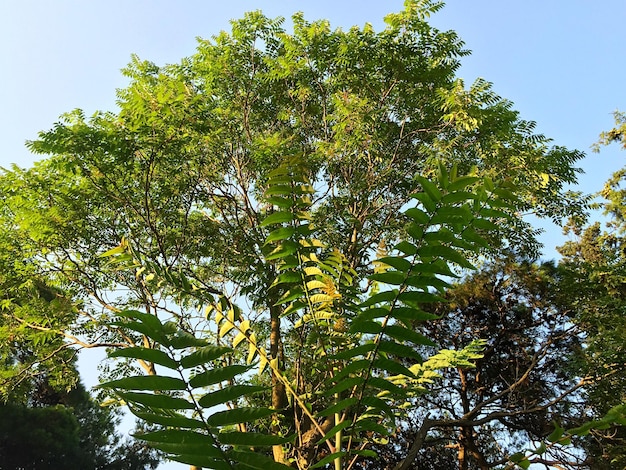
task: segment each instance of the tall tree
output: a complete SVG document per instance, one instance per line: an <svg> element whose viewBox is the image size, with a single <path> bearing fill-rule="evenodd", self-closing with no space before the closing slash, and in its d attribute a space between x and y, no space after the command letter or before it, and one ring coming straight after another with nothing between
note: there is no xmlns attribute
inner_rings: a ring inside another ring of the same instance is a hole
<svg viewBox="0 0 626 470"><path fill-rule="evenodd" d="M205 292L217 292L226 286L251 298L261 310L271 311L277 327L279 314L266 294L272 273L260 254L268 229L260 225L269 206L259 203L269 173L283 157L302 155L313 186L323 189L316 200L312 216L330 243L344 253L351 267L360 270L383 239L391 247L404 222L395 215L416 188L414 174L433 175L436 171L435 159L458 164L459 171L506 180L519 191L518 209L558 218L570 211L582 210L581 202L563 188L576 180L576 169L572 166L583 154L550 145L549 139L533 133L534 123L522 120L509 103L492 92L488 83L479 80L467 90L454 74L465 51L455 33L437 31L425 20L442 5L408 1L405 11L387 16L387 28L378 34L369 26L333 31L327 21L308 22L296 14L293 34L282 29L282 19L271 20L256 12L232 23L232 31L199 43L197 53L179 64L160 67L135 57L125 72L131 84L118 92L120 111L86 118L80 110L65 115L62 121L29 145L33 151L52 156L30 169L5 172L0 185L10 217L5 223L32 241L30 256L44 275L52 275L76 295L80 330L84 344L132 344L134 339L93 327L118 308L133 306L152 313L168 312L167 301L173 294L165 288L154 288L142 273L109 272L98 255L125 239L173 279L182 274ZM503 227L513 246L533 247L533 231L518 218ZM186 320L193 301L169 312Z"/></svg>
<svg viewBox="0 0 626 470"><path fill-rule="evenodd" d="M583 339L580 329L572 320L575 307L558 291L562 287L560 272L553 263L538 264L513 258L503 258L486 265L449 290L444 303L434 304L429 310L437 314L438 318L422 325L422 331L440 347L459 350L479 337L487 341L482 357L475 362L475 367L461 367L441 371L439 379L429 389L429 393L416 399L406 420L391 439L394 445L381 450L389 463L402 461L411 450L411 443L423 434L421 449L415 449L415 461L408 468L431 469L454 468L502 468L513 454L534 442L543 440L554 431L555 424L570 428L579 426L586 416L584 395L593 381L591 377L579 375L580 371L571 364L577 361ZM543 454L532 458L533 463L557 464L562 468L586 468L587 456L577 450L555 446Z"/></svg>
<svg viewBox="0 0 626 470"><path fill-rule="evenodd" d="M44 319L27 323L42 332L62 334L77 346L123 348L150 374L174 364L158 354L164 345L195 344L186 335L204 327L197 308L209 304L232 323L240 317L228 300L214 301L223 292L248 300L254 315L264 319L268 334L255 333L269 353L273 410L284 409L296 397L284 377L286 349L302 350L308 338L292 328L297 322L283 299L295 277L276 261L295 254L312 229L325 245L338 250L326 275L347 292L358 292L352 302L359 303L358 284L372 271L371 254L406 238L405 225L413 219L398 213L416 191L429 197L412 221L430 228L435 215L450 225L438 244L454 243L460 226L468 226L469 245L507 240L512 247L535 248L532 229L509 213L533 211L556 219L581 212L583 202L563 188L577 179L574 164L583 154L550 145L548 138L533 133L534 123L522 120L509 102L495 95L484 80L467 87L454 75L465 52L455 33L435 30L425 21L441 4L407 0L404 11L386 17L386 28L377 34L371 26L333 31L327 21L309 23L300 15L293 16L293 33L283 30L282 19L270 20L257 11L232 24L232 31L200 42L196 54L178 64L160 67L135 57L125 72L131 83L119 92L119 111L87 117L75 110L29 145L33 151L50 156L29 170L14 169L1 177L0 188L10 218L2 221L9 230L30 241L27 256L39 274L70 294L73 316L71 329L46 324ZM490 194L515 190L503 212L479 213ZM296 421L323 435L324 427L301 407ZM452 187L450 199L439 200L456 174L471 174L465 195L462 182ZM303 444L294 452L310 464L309 448ZM469 209L478 211L482 226L473 227ZM440 174L441 190L424 181ZM12 322L25 320L18 311L10 311ZM118 255L115 267L101 254ZM313 223L301 222L300 206ZM181 339L170 340L173 324ZM155 329L142 331L144 322L152 322ZM303 393L312 393L310 383L301 385ZM245 328L239 341L251 341ZM327 376L315 372L312 383ZM419 226L412 235L422 241ZM468 263L451 253L462 267ZM496 227L489 219L503 222Z"/></svg>
<svg viewBox="0 0 626 470"><path fill-rule="evenodd" d="M626 356L623 346L626 340L626 291L623 284L626 278L625 237L626 194L622 187L626 174L626 169L621 169L613 174L599 193L603 200L597 205L608 219L604 228L600 222L585 226L572 221L567 228L573 239L558 249L563 257L561 264L563 275L562 291L567 292L573 302L575 313L574 319L585 334L586 347L581 351L580 366L584 372L596 378L595 385L589 388L587 397L588 413L592 416L602 416L612 407L626 402ZM590 453L597 456L593 468L615 468L626 465L626 434L622 428L611 427L607 430L595 430L586 442ZM624 113L615 112L615 129L602 133L596 148L616 142L626 149L626 140L624 133L626 122Z"/></svg>
<svg viewBox="0 0 626 470"><path fill-rule="evenodd" d="M15 400L0 404L0 469L50 470L60 468L88 470L142 470L155 469L160 461L160 457L146 445L124 439L116 433L116 426L120 423L117 413L113 408L100 406L79 383L69 390L57 386L40 374L36 385L21 401Z"/></svg>

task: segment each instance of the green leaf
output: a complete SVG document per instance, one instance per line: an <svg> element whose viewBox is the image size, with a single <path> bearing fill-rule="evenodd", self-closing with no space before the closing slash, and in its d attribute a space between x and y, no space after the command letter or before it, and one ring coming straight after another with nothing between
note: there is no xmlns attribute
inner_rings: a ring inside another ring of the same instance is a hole
<svg viewBox="0 0 626 470"><path fill-rule="evenodd" d="M147 361L164 366L171 369L176 369L178 366L178 362L173 359L166 353L160 350L151 348L135 347L126 347L128 348L118 349L113 351L108 354L108 357L112 358L119 357L123 357Z"/></svg>
<svg viewBox="0 0 626 470"><path fill-rule="evenodd" d="M369 367L370 363L370 359L358 359L352 361L348 363L337 373L325 381L328 383L338 383L343 380L347 377L354 373L360 374ZM370 344L374 344L373 342Z"/></svg>
<svg viewBox="0 0 626 470"><path fill-rule="evenodd" d="M347 409L352 406L358 403L357 397L348 397L348 398L341 400L337 403L333 404L317 414L320 417L329 416Z"/></svg>
<svg viewBox="0 0 626 470"><path fill-rule="evenodd" d="M398 295L398 300L410 306L426 303L441 302L445 300L443 298L435 294L429 292L417 291L405 291ZM393 309L392 311L392 316L394 316Z"/></svg>
<svg viewBox="0 0 626 470"><path fill-rule="evenodd" d="M469 242L473 243L484 248L488 248L490 246L487 240L479 235L473 228L468 226L461 233L461 237L465 240Z"/></svg>
<svg viewBox="0 0 626 470"><path fill-rule="evenodd" d="M382 370L392 375L404 375L408 377L414 377L415 375L405 366L398 362L380 357L376 358L373 363L375 368Z"/></svg>
<svg viewBox="0 0 626 470"><path fill-rule="evenodd" d="M366 417L364 418L359 418L355 424L354 429L356 431L373 432L383 436L390 434L390 431L383 425L378 422Z"/></svg>
<svg viewBox="0 0 626 470"><path fill-rule="evenodd" d="M231 445L251 447L280 445L292 442L295 436L285 437L274 435L264 434L256 432L242 432L230 431L219 433L216 437L222 445Z"/></svg>
<svg viewBox="0 0 626 470"><path fill-rule="evenodd" d="M376 344L372 342L357 346L353 348L347 348L331 356L330 358L335 360L350 359L354 358L360 355L364 355L369 352L376 348Z"/></svg>
<svg viewBox="0 0 626 470"><path fill-rule="evenodd" d="M410 223L406 229L407 234L411 237L414 241L419 242L423 239L424 235L424 227L415 223Z"/></svg>
<svg viewBox="0 0 626 470"><path fill-rule="evenodd" d="M407 390L398 386L386 379L381 377L371 377L368 382L369 386L373 387L373 388L388 392L393 396L398 397L402 397L407 395Z"/></svg>
<svg viewBox="0 0 626 470"><path fill-rule="evenodd" d="M293 221L295 217L291 212L285 211L278 211L280 212L275 212L266 217L261 223L260 226L263 227L270 225L281 224Z"/></svg>
<svg viewBox="0 0 626 470"><path fill-rule="evenodd" d="M102 258L109 257L124 253L126 252L127 248L124 244L120 244L120 245L105 252L98 255L98 257Z"/></svg>
<svg viewBox="0 0 626 470"><path fill-rule="evenodd" d="M433 274L440 274L446 276L455 278L459 277L457 274L453 273L448 265L445 261L440 259L436 259L426 263L421 263L414 265L412 271L416 273Z"/></svg>
<svg viewBox="0 0 626 470"><path fill-rule="evenodd" d="M141 334L155 341L160 344L165 346L169 346L169 342L162 330L155 330L148 324L136 321L128 321L124 322L112 322L111 325L120 327L124 329L132 330Z"/></svg>
<svg viewBox="0 0 626 470"><path fill-rule="evenodd" d="M286 284L302 283L302 275L298 272L288 271L281 274L277 276L272 285L275 286L275 285Z"/></svg>
<svg viewBox="0 0 626 470"><path fill-rule="evenodd" d="M393 410L387 402L380 398L369 395L371 396L366 396L362 398L362 404L374 410L381 411L388 415L386 416L393 417L394 415Z"/></svg>
<svg viewBox="0 0 626 470"><path fill-rule="evenodd" d="M188 430L167 429L169 430L161 430L145 433L140 433L134 434L134 437L148 442L159 442L177 444L197 444L211 446L215 445L215 441L211 435Z"/></svg>
<svg viewBox="0 0 626 470"><path fill-rule="evenodd" d="M445 205L449 205L454 204L461 202L469 201L474 200L476 196L472 192L459 191L455 191L444 195L442 198L441 203Z"/></svg>
<svg viewBox="0 0 626 470"><path fill-rule="evenodd" d="M430 215L423 211L418 208L410 208L405 211L405 214L416 222L422 225L427 225L430 221Z"/></svg>
<svg viewBox="0 0 626 470"><path fill-rule="evenodd" d="M229 386L217 391L208 393L198 400L199 405L204 408L208 408L217 405L232 402L243 396L249 395L266 389L268 387L251 385L244 385L235 385Z"/></svg>
<svg viewBox="0 0 626 470"><path fill-rule="evenodd" d="M200 455L194 455L182 454L180 455L169 455L168 459L188 465L203 468L217 470L233 470L233 464L222 458L215 459L208 456Z"/></svg>
<svg viewBox="0 0 626 470"><path fill-rule="evenodd" d="M329 463L330 464L338 458L340 458L348 454L344 451L339 451L330 454L326 456L313 465L307 468L311 469L320 468L326 467Z"/></svg>
<svg viewBox="0 0 626 470"><path fill-rule="evenodd" d="M180 330L176 332L176 334L169 337L169 344L172 348L177 349L183 349L193 347L202 347L207 345L207 341L201 338L197 338L191 334Z"/></svg>
<svg viewBox="0 0 626 470"><path fill-rule="evenodd" d="M417 345L436 346L436 344L429 339L423 335L417 332L407 328L397 325L390 325L385 330L385 334L399 341L408 341L413 343Z"/></svg>
<svg viewBox="0 0 626 470"><path fill-rule="evenodd" d="M290 240L283 240L272 252L265 256L265 260L270 261L286 257L295 253L300 249L300 245Z"/></svg>
<svg viewBox="0 0 626 470"><path fill-rule="evenodd" d="M352 422L349 420L345 420L334 426L315 444L317 445L321 445L329 439L331 439L335 437L337 433L351 426Z"/></svg>
<svg viewBox="0 0 626 470"><path fill-rule="evenodd" d="M440 186L445 190L448 187L449 183L449 175L448 171L443 162L443 161L440 160L439 162L437 175Z"/></svg>
<svg viewBox="0 0 626 470"><path fill-rule="evenodd" d="M180 359L180 363L183 368L187 369L195 367L201 364L207 364L212 361L225 355L232 352L232 348L221 346L206 346L199 349L187 356L185 356Z"/></svg>
<svg viewBox="0 0 626 470"><path fill-rule="evenodd" d="M204 434L189 430L162 430L143 434L135 434L134 437L149 442L151 446L156 448L164 452L172 454L202 456L206 457L219 458L223 457L223 453L219 448L215 446L215 441L210 435Z"/></svg>
<svg viewBox="0 0 626 470"><path fill-rule="evenodd" d="M479 218L477 218L472 221L472 225L477 228L480 229L488 231L493 231L498 229L498 225L491 221L487 219Z"/></svg>
<svg viewBox="0 0 626 470"><path fill-rule="evenodd" d="M358 317L354 319L350 325L350 332L354 333L371 334L377 334L381 332L383 328L381 324L377 322L369 320L362 320Z"/></svg>
<svg viewBox="0 0 626 470"><path fill-rule="evenodd" d="M406 273L401 272L397 271L387 271L385 272L372 274L367 278L374 281L380 282L391 285L401 285L405 283L406 277Z"/></svg>
<svg viewBox="0 0 626 470"><path fill-rule="evenodd" d="M369 449L358 449L353 452L356 455L373 458L379 457L376 451ZM386 430L385 429L386 433L383 435L387 435L390 433Z"/></svg>
<svg viewBox="0 0 626 470"><path fill-rule="evenodd" d="M454 249L446 246L438 245L429 245L423 247L418 250L419 255L425 258L432 258L439 257L447 261L452 262L462 267L470 269L476 269L461 253Z"/></svg>
<svg viewBox="0 0 626 470"><path fill-rule="evenodd" d="M323 395L330 396L335 394L362 384L364 381L363 377L357 376L359 377L350 377L341 381L334 386L324 391Z"/></svg>
<svg viewBox="0 0 626 470"><path fill-rule="evenodd" d="M294 188L289 184L275 184L270 187L264 192L264 196L271 196L275 195L288 196L292 195L294 192ZM286 177L284 182L291 183L291 181L288 181Z"/></svg>
<svg viewBox="0 0 626 470"><path fill-rule="evenodd" d="M382 306L384 307L375 307L364 310L358 315L358 321L364 321L387 317L390 315L390 308Z"/></svg>
<svg viewBox="0 0 626 470"><path fill-rule="evenodd" d="M408 272L412 266L411 262L401 257L387 256L389 257L382 257L379 259L377 259L377 262L383 263L394 268L399 271L404 272Z"/></svg>
<svg viewBox="0 0 626 470"><path fill-rule="evenodd" d="M401 242L395 245L395 249L402 252L406 255L411 256L416 254L418 250L416 246L411 243L407 241L401 241Z"/></svg>
<svg viewBox="0 0 626 470"><path fill-rule="evenodd" d="M234 449L228 452L229 456L235 461L243 463L247 467L259 470L293 470L293 468L280 463L276 462L271 458L256 452L247 452Z"/></svg>
<svg viewBox="0 0 626 470"><path fill-rule="evenodd" d="M254 407L243 407L217 412L212 415L207 419L207 423L211 426L225 426L248 422L252 422L266 417L276 413L276 411L268 408Z"/></svg>
<svg viewBox="0 0 626 470"><path fill-rule="evenodd" d="M446 289L452 286L447 282L434 276L426 275L422 274L418 274L407 278L405 284L408 286L426 289L435 288L439 291L442 292Z"/></svg>
<svg viewBox="0 0 626 470"><path fill-rule="evenodd" d="M279 208L284 209L289 209L293 207L296 203L292 198L288 197L274 196L264 197L264 201L269 204L271 204Z"/></svg>
<svg viewBox="0 0 626 470"><path fill-rule="evenodd" d="M547 438L548 441L553 443L559 441L564 434L565 430L556 424L554 430Z"/></svg>
<svg viewBox="0 0 626 470"><path fill-rule="evenodd" d="M163 426L193 429L195 428L202 429L206 427L205 423L199 420L194 419L181 415L172 415L160 414L142 411L140 411L131 406L129 408L132 413L139 418L151 424L158 424Z"/></svg>
<svg viewBox="0 0 626 470"><path fill-rule="evenodd" d="M438 202L442 199L442 194L436 184L425 178L417 174L416 179L420 184L424 190L433 201Z"/></svg>
<svg viewBox="0 0 626 470"><path fill-rule="evenodd" d="M304 293L303 289L299 286L295 286L288 291L277 301L275 305L281 305L303 297Z"/></svg>
<svg viewBox="0 0 626 470"><path fill-rule="evenodd" d="M150 446L168 454L194 456L218 458L222 457L222 453L221 450L213 446L205 444L183 444L164 442L151 442Z"/></svg>
<svg viewBox="0 0 626 470"><path fill-rule="evenodd" d="M422 362L422 358L420 354L413 348L407 345L392 341L382 340L379 344L379 350L386 353L391 354L400 358L410 358L418 360L420 362Z"/></svg>
<svg viewBox="0 0 626 470"><path fill-rule="evenodd" d="M415 307L411 306L404 307L394 307L392 313L393 318L414 322L418 322L430 320L439 319L441 316L427 312Z"/></svg>
<svg viewBox="0 0 626 470"><path fill-rule="evenodd" d="M193 409L195 405L185 399L161 394L155 394L132 392L122 392L118 391L117 394L124 400L130 403L138 403L150 408L171 409Z"/></svg>
<svg viewBox="0 0 626 470"><path fill-rule="evenodd" d="M290 238L297 230L293 227L281 227L272 231L266 239L264 244L267 244L274 241L283 240Z"/></svg>
<svg viewBox="0 0 626 470"><path fill-rule="evenodd" d="M447 188L450 193L453 193L464 189L468 186L478 181L481 178L470 176L462 176L451 182Z"/></svg>
<svg viewBox="0 0 626 470"><path fill-rule="evenodd" d="M138 376L125 378L111 381L98 385L98 388L110 388L130 390L186 390L186 383L182 379L165 376L155 376L147 375L145 376Z"/></svg>
<svg viewBox="0 0 626 470"><path fill-rule="evenodd" d="M209 370L194 376L189 381L190 385L195 388L208 386L228 380L230 380L239 375L243 374L249 370L251 366L245 365L239 365L226 366L221 368L217 368Z"/></svg>
<svg viewBox="0 0 626 470"><path fill-rule="evenodd" d="M427 210L429 214L434 214L437 209L437 203L431 199L429 195L424 192L422 192L411 195L411 197L420 201L423 207Z"/></svg>
<svg viewBox="0 0 626 470"><path fill-rule="evenodd" d="M487 207L485 207L480 210L479 214L484 217L486 217L492 219L496 219L500 218L504 219L508 219L510 216L508 213Z"/></svg>
<svg viewBox="0 0 626 470"><path fill-rule="evenodd" d="M360 304L361 308L373 305L378 303L385 302L389 302L394 300L398 296L398 291L394 289L394 290L380 292L371 296L365 301Z"/></svg>
<svg viewBox="0 0 626 470"><path fill-rule="evenodd" d="M134 310L125 310L117 313L116 315L123 317L132 319L137 320L147 326L154 331L159 332L163 332L163 325L156 315L146 313Z"/></svg>
<svg viewBox="0 0 626 470"><path fill-rule="evenodd" d="M432 217L431 224L448 224L459 221L466 224L473 219L473 215L467 206L443 206L438 209L437 214Z"/></svg>

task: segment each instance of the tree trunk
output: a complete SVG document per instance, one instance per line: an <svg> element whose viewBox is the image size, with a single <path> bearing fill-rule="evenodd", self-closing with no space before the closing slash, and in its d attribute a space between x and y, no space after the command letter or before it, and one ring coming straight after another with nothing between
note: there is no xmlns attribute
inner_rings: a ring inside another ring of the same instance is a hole
<svg viewBox="0 0 626 470"><path fill-rule="evenodd" d="M278 359L279 363L279 368L283 367L282 360L280 322L280 315L281 311L279 307L272 305L270 309L271 322L270 327L270 355L271 359ZM282 410L288 406L288 401L284 383L282 381L272 369L271 374L272 396L272 407L276 410ZM285 454L282 445L275 445L272 449L275 462L285 463ZM273 429L273 431L278 431L278 429ZM275 419L279 418L276 415Z"/></svg>
<svg viewBox="0 0 626 470"><path fill-rule="evenodd" d="M469 470L466 452L466 440L467 442L466 434L469 428L461 427L459 436L458 457L459 466L459 470Z"/></svg>

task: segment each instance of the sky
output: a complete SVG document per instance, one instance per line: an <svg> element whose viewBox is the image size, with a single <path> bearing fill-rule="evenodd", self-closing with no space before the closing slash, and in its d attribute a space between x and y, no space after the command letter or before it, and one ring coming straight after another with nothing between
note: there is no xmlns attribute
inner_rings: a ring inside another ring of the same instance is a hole
<svg viewBox="0 0 626 470"><path fill-rule="evenodd" d="M134 54L160 65L177 62L194 53L197 37L208 38L222 30L229 30L229 20L241 17L245 11L261 9L266 15L289 17L296 11L303 11L308 20L328 18L332 26L345 28L370 22L378 30L382 29L384 14L402 10L402 0L233 0L229 1L191 0L100 0L0 0L0 167L7 167L14 163L27 168L39 157L30 154L24 146L25 140L36 139L38 131L50 129L62 113L80 107L89 115L97 110L115 111L115 89L125 87L126 80L120 72ZM443 30L454 29L473 53L463 59L459 75L469 84L480 76L493 84L495 92L511 101L524 119L536 121L538 131L554 139L554 144L586 152L587 156L581 165L585 172L577 189L589 193L598 191L611 173L621 167L625 155L616 144L594 154L589 150L601 131L613 127L612 112L618 109L626 110L626 26L626 0L517 0L449 0L445 8L431 17L430 23ZM544 256L555 257L554 247L564 241L558 227L543 223L546 232L542 239L546 247ZM177 465L166 465L162 469L185 468Z"/></svg>

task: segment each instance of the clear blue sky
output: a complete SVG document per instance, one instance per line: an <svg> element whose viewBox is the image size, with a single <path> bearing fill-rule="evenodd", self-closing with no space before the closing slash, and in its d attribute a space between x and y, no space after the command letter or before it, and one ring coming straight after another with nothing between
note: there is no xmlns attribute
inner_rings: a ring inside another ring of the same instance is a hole
<svg viewBox="0 0 626 470"><path fill-rule="evenodd" d="M115 89L126 85L119 70L126 65L132 52L158 64L176 62L194 52L196 36L209 37L223 29L229 30L229 20L241 17L244 11L260 9L270 16L289 16L296 11L304 11L306 19L328 18L334 26L348 27L369 22L380 30L384 14L402 9L402 0L256 0L211 1L207 0L101 0L1 0L0 5L0 101L2 108L0 127L0 166L28 166L35 160L24 147L24 141L35 138L38 131L50 128L61 113L80 107L90 114L96 110L115 110ZM611 112L618 108L626 111L626 0L529 0L523 1L483 0L449 0L445 8L430 19L439 29L455 29L474 55L465 58L459 74L468 84L480 76L493 83L496 92L514 102L524 119L537 121L539 131L554 139L554 143L588 152L579 189L588 192L597 191L612 172L622 166L625 154L616 146L605 149L598 156L587 151L600 132L613 126ZM543 238L548 256L554 256L553 247L562 242L559 229L548 225L548 234Z"/></svg>

